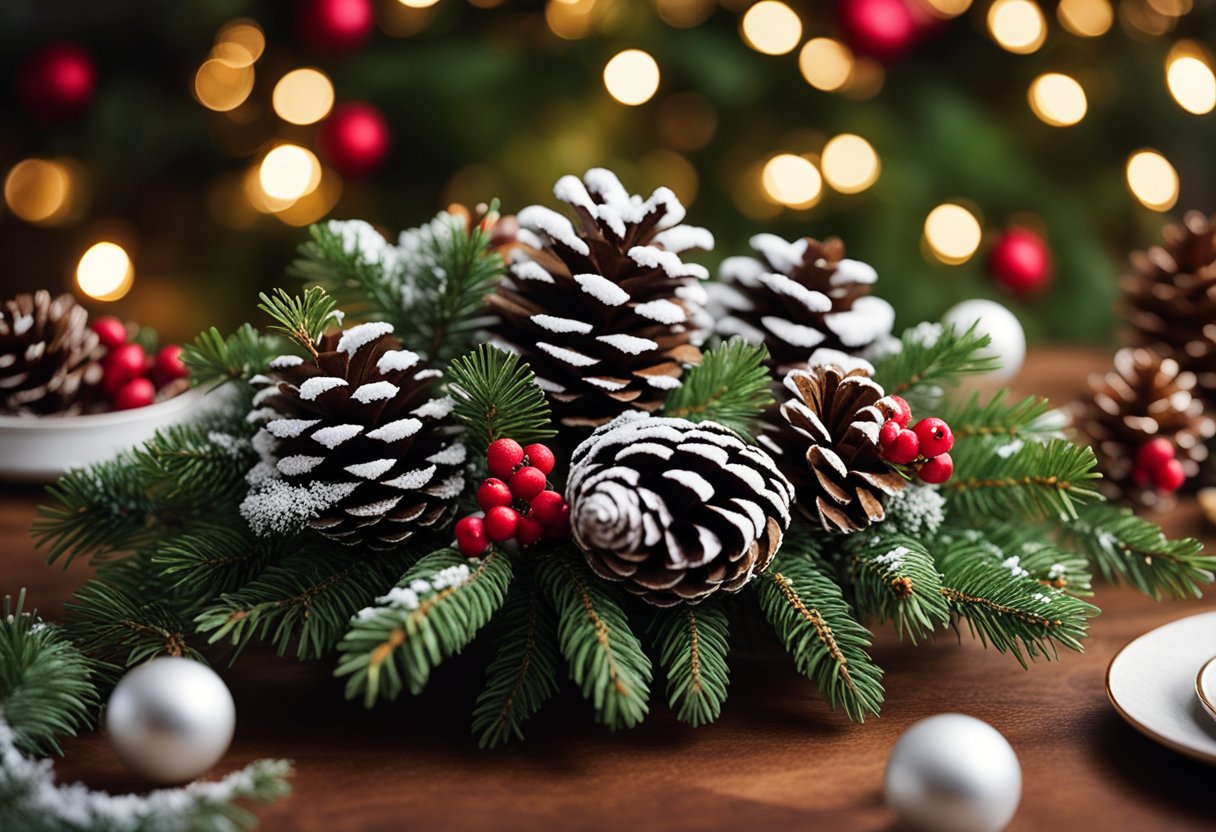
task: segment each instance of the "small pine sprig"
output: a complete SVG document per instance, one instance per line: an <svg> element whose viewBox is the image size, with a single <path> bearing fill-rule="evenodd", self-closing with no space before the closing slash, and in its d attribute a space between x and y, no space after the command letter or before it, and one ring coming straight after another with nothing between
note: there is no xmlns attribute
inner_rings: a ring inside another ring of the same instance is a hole
<svg viewBox="0 0 1216 832"><path fill-rule="evenodd" d="M1040 583L1080 597L1092 596L1092 567L1085 553L1063 549L1053 538L1058 537L1058 527L1004 522L997 522L985 526L982 531L972 528L954 528L944 530L944 536L953 539L965 539L982 540L999 551L1002 561L1017 557L1017 565Z"/></svg>
<svg viewBox="0 0 1216 832"><path fill-rule="evenodd" d="M847 564L854 591L854 602L863 620L873 618L879 622L893 621L900 638L906 638L914 643L949 622L950 615L946 600L941 593L941 576L928 549L921 541L904 535L854 535L846 542Z"/></svg>
<svg viewBox="0 0 1216 832"><path fill-rule="evenodd" d="M750 437L754 421L774 400L771 390L771 375L767 367L768 351L764 345L754 345L736 337L704 353L701 364L687 371L681 385L670 393L664 406L664 415L696 422L714 421L731 428L746 437Z"/></svg>
<svg viewBox="0 0 1216 832"><path fill-rule="evenodd" d="M1067 520L1077 517L1077 507L1101 499L1093 484L1098 478L1094 453L1091 448L1060 439L1025 444L1009 453L1001 453L990 443L978 441L960 442L953 451L954 476L941 488L951 510L974 524L982 524L993 517L1007 517L1012 513L1026 520Z"/></svg>
<svg viewBox="0 0 1216 832"><path fill-rule="evenodd" d="M407 332L410 323L402 294L402 282L397 257L377 257L392 248L379 233L365 223L354 221L317 223L309 227L310 240L300 245L297 258L288 269L289 274L321 286L345 309L358 318L383 320L393 324L397 332ZM375 246L375 253L369 245L352 245L353 238L357 238ZM343 235L338 231L346 227L350 233Z"/></svg>
<svg viewBox="0 0 1216 832"><path fill-rule="evenodd" d="M492 548L485 557L472 562L453 549L442 549L425 556L406 573L396 587L365 612L355 616L339 646L339 663L334 675L347 678L346 695L349 700L361 696L368 708L379 699L396 699L404 688L417 695L425 686L433 669L447 658L460 652L476 635L504 603L512 577L510 558Z"/></svg>
<svg viewBox="0 0 1216 832"><path fill-rule="evenodd" d="M656 650L667 680L666 689L669 703L679 720L695 727L711 723L717 719L726 700L729 675L727 656L729 649L727 616L720 605L711 601L694 606L689 605L659 610L651 624L648 638Z"/></svg>
<svg viewBox="0 0 1216 832"><path fill-rule="evenodd" d="M157 484L161 499L179 504L201 502L213 506L245 493L248 487L245 476L257 459L251 443L254 427L243 417L247 410L233 408L231 417L222 415L161 429L149 440L132 451L133 462L147 482Z"/></svg>
<svg viewBox="0 0 1216 832"><path fill-rule="evenodd" d="M340 323L341 316L337 309L337 303L322 287L315 286L306 289L302 296L294 296L281 288L274 290L273 294L259 293L260 302L258 307L277 322L270 328L280 333L307 351L315 359L319 356L315 345L331 323Z"/></svg>
<svg viewBox="0 0 1216 832"><path fill-rule="evenodd" d="M940 399L941 389L955 386L962 376L993 371L1000 366L998 358L982 354L991 343L988 335L979 335L974 324L963 333L950 326L943 326L936 337L927 339L919 328L908 329L901 335L901 349L876 363L874 377L888 395L901 395L915 407L928 406Z"/></svg>
<svg viewBox="0 0 1216 832"><path fill-rule="evenodd" d="M256 537L239 518L232 517L225 520L203 521L176 535L166 537L149 550L149 563L168 584L171 591L201 602L232 592L249 583L269 564L276 561L293 547L296 541Z"/></svg>
<svg viewBox="0 0 1216 832"><path fill-rule="evenodd" d="M5 596L0 624L0 720L8 721L13 745L21 751L31 754L63 754L57 736L73 736L90 722L90 714L98 707L99 701L93 682L94 666L63 634L59 628L39 621L33 613L25 610L25 589L19 592L15 607L10 596Z"/></svg>
<svg viewBox="0 0 1216 832"><path fill-rule="evenodd" d="M77 591L67 606L69 615L65 628L67 634L76 644L83 645L90 655L123 668L130 667L161 655L182 656L202 661L203 657L188 641L193 630L163 591L157 593L144 585L142 569L137 561L129 560L107 569L104 577L91 579Z"/></svg>
<svg viewBox="0 0 1216 832"><path fill-rule="evenodd" d="M229 382L239 382L248 383L251 378L264 371L271 360L282 351L282 344L277 338L260 333L247 322L226 338L215 326L200 333L193 342L183 346L181 357L190 372L191 386L208 386L214 388Z"/></svg>
<svg viewBox="0 0 1216 832"><path fill-rule="evenodd" d="M482 452L496 439L506 437L525 445L554 436L548 403L531 370L519 361L519 356L484 343L468 354L450 361L447 369L450 391L454 401L454 413L467 429L466 444L470 444L475 451Z"/></svg>
<svg viewBox="0 0 1216 832"><path fill-rule="evenodd" d="M1032 396L1010 403L1007 389L1003 389L985 400L978 391L956 402L946 402L939 412L940 417L949 423L956 441L963 439L995 437L1008 441L1023 438L1038 441L1063 437L1062 430L1068 420L1061 412L1052 410L1050 402L1045 398Z"/></svg>
<svg viewBox="0 0 1216 832"><path fill-rule="evenodd" d="M537 580L558 616L558 638L561 651L567 660L570 676L594 708L597 721L613 730L634 727L646 717L653 670L640 642L629 626L625 613L609 587L586 567L579 552L557 547L540 555L536 563Z"/></svg>

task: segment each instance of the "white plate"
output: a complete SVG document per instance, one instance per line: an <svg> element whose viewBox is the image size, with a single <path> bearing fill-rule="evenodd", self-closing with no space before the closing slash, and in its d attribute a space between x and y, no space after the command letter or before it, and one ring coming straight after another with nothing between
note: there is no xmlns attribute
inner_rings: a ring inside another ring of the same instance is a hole
<svg viewBox="0 0 1216 832"><path fill-rule="evenodd" d="M1179 620L1158 628L1132 641L1115 656L1108 669L1106 683L1109 698L1120 715L1139 731L1154 740L1183 754L1211 763L1216 763L1216 721L1208 714L1196 693L1197 672L1216 654L1216 612L1208 612Z"/></svg>
<svg viewBox="0 0 1216 832"><path fill-rule="evenodd" d="M156 431L186 419L211 403L203 404L204 391L195 388L163 402L136 409L91 415L60 417L34 417L0 416L0 479L24 482L51 482L68 469L107 459L119 451L139 444L151 438Z"/></svg>
<svg viewBox="0 0 1216 832"><path fill-rule="evenodd" d="M1203 666L1197 675L1195 682L1196 693L1204 707L1211 716L1216 720L1216 656Z"/></svg>

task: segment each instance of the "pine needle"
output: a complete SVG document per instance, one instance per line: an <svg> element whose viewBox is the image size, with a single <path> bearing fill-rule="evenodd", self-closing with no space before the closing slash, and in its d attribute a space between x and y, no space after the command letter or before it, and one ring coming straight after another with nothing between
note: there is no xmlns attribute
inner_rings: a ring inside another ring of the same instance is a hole
<svg viewBox="0 0 1216 832"><path fill-rule="evenodd" d="M767 366L768 350L762 345L754 345L736 337L704 353L701 364L688 370L680 386L671 392L666 401L664 415L696 422L714 421L733 429L746 437L751 437L754 422L773 401L771 375Z"/></svg>
<svg viewBox="0 0 1216 832"><path fill-rule="evenodd" d="M490 443L501 437L511 438L524 445L554 436L548 403L531 370L520 362L519 356L484 343L472 352L449 363L447 373L454 402L454 414L468 429L466 441L476 452L483 452Z"/></svg>

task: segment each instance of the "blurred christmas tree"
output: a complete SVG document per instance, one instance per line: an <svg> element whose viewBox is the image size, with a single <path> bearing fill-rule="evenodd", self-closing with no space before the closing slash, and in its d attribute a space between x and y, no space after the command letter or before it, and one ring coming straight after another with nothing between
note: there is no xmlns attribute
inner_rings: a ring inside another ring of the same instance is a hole
<svg viewBox="0 0 1216 832"><path fill-rule="evenodd" d="M182 338L206 323L233 324L256 290L272 282L304 236L298 227L327 216L367 216L389 228L409 227L451 201L474 203L498 196L507 210L542 200L557 175L601 164L616 168L636 191L667 183L719 237L717 256L744 252L749 235L762 228L786 235L843 236L852 255L875 265L903 324L934 316L963 297L1025 295L1013 303L1031 335L1066 340L1106 340L1124 252L1153 240L1171 208L1213 208L1216 77L1203 43L1213 34L1213 4L1182 0L1068 0L1040 5L1033 0L761 0L380 0L219 1L200 4L7 0L0 8L0 60L6 73L0 141L6 210L0 216L0 243L10 259L5 291L68 285Z"/></svg>

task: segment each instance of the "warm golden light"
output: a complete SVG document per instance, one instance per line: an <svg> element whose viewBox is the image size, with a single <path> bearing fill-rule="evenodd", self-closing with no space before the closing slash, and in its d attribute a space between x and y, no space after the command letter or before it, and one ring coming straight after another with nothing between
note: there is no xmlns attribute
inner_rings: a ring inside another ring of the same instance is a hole
<svg viewBox="0 0 1216 832"><path fill-rule="evenodd" d="M787 5L779 0L762 0L747 10L742 19L741 28L745 40L751 47L764 54L775 55L785 54L793 50L801 40L802 24L797 14Z"/></svg>
<svg viewBox="0 0 1216 832"><path fill-rule="evenodd" d="M621 103L632 106L640 105L653 97L659 87L660 77L659 66L652 56L643 50L630 49L620 52L607 62L603 72L603 78L606 89L612 97Z"/></svg>
<svg viewBox="0 0 1216 832"><path fill-rule="evenodd" d="M225 112L234 109L244 102L252 90L254 81L254 71L251 65L237 65L221 58L210 58L201 65L194 78L194 89L196 97L204 106L214 111Z"/></svg>
<svg viewBox="0 0 1216 832"><path fill-rule="evenodd" d="M860 136L849 134L841 134L828 141L822 152L821 165L824 178L833 189L844 194L853 194L861 192L873 185L879 175L881 166L878 155L870 143Z"/></svg>
<svg viewBox="0 0 1216 832"><path fill-rule="evenodd" d="M1106 33L1112 26L1114 18L1114 11L1109 0L1062 0L1057 7L1057 16L1062 26L1072 34L1084 37L1097 37Z"/></svg>
<svg viewBox="0 0 1216 832"><path fill-rule="evenodd" d="M808 40L799 53L799 64L800 70L807 83L819 90L830 92L843 88L849 81L852 75L854 63L852 52L845 44L830 38L820 38Z"/></svg>
<svg viewBox="0 0 1216 832"><path fill-rule="evenodd" d="M1038 77L1031 83L1028 93L1028 97L1031 108L1038 117L1047 124L1060 127L1074 125L1083 119L1087 111L1087 98L1081 85L1072 77L1058 73L1046 73Z"/></svg>
<svg viewBox="0 0 1216 832"><path fill-rule="evenodd" d="M575 0L571 3L567 0L549 0L545 8L545 16L546 22L553 33L559 37L571 40L586 37L590 32L597 18L597 0Z"/></svg>
<svg viewBox="0 0 1216 832"><path fill-rule="evenodd" d="M279 117L290 123L300 125L312 124L324 118L331 110L334 100L334 88L328 77L322 71L312 68L301 68L289 72L280 79L273 90L272 99L274 110Z"/></svg>
<svg viewBox="0 0 1216 832"><path fill-rule="evenodd" d="M1135 153L1129 158L1126 169L1126 176L1129 188L1134 197L1146 207L1156 211L1166 211L1173 207L1177 201L1179 192L1179 180L1176 170L1160 153L1152 150L1142 150Z"/></svg>
<svg viewBox="0 0 1216 832"><path fill-rule="evenodd" d="M1216 78L1203 49L1193 42L1184 41L1178 44L1171 50L1166 63L1166 75L1167 85L1174 100L1186 111L1198 115L1204 115L1216 108Z"/></svg>
<svg viewBox="0 0 1216 832"><path fill-rule="evenodd" d="M928 7L936 16L944 18L951 18L959 16L968 10L972 4L972 0L926 0Z"/></svg>
<svg viewBox="0 0 1216 832"><path fill-rule="evenodd" d="M312 152L298 145L282 144L267 152L258 169L258 182L261 188L272 201L293 201L313 191L320 182L321 172L319 161Z"/></svg>
<svg viewBox="0 0 1216 832"><path fill-rule="evenodd" d="M10 169L4 181L4 199L13 214L26 222L52 224L66 213L71 198L72 182L68 168L57 162L43 159L31 158L19 162Z"/></svg>
<svg viewBox="0 0 1216 832"><path fill-rule="evenodd" d="M811 207L819 200L822 190L822 177L812 162L804 157L786 153L771 157L762 168L761 183L766 196L773 202L790 207L802 209Z"/></svg>
<svg viewBox="0 0 1216 832"><path fill-rule="evenodd" d="M89 297L103 301L115 301L126 295L132 286L134 275L132 263L126 251L119 245L113 242L103 241L93 245L80 257L76 272L76 280L81 291Z"/></svg>
<svg viewBox="0 0 1216 832"><path fill-rule="evenodd" d="M656 0L656 6L659 17L669 25L681 28L686 28L699 25L711 16L716 6L715 0Z"/></svg>
<svg viewBox="0 0 1216 832"><path fill-rule="evenodd" d="M402 5L410 8L419 9L429 8L437 4L438 0L397 0Z"/></svg>
<svg viewBox="0 0 1216 832"><path fill-rule="evenodd" d="M246 19L239 19L226 24L218 33L216 39L217 46L224 43L234 44L242 47L252 62L256 62L262 55L265 47L265 40L262 30L254 21Z"/></svg>
<svg viewBox="0 0 1216 832"><path fill-rule="evenodd" d="M924 228L924 239L931 253L942 262L951 265L958 265L964 263L972 257L980 245L982 232L979 220L968 210L962 206L954 203L945 203L934 208L926 218Z"/></svg>
<svg viewBox="0 0 1216 832"><path fill-rule="evenodd" d="M1040 48L1046 38L1046 23L1042 12L1038 5L1030 0L997 0L989 9L987 18L988 28L994 40L1006 50L1018 54L1030 54Z"/></svg>

